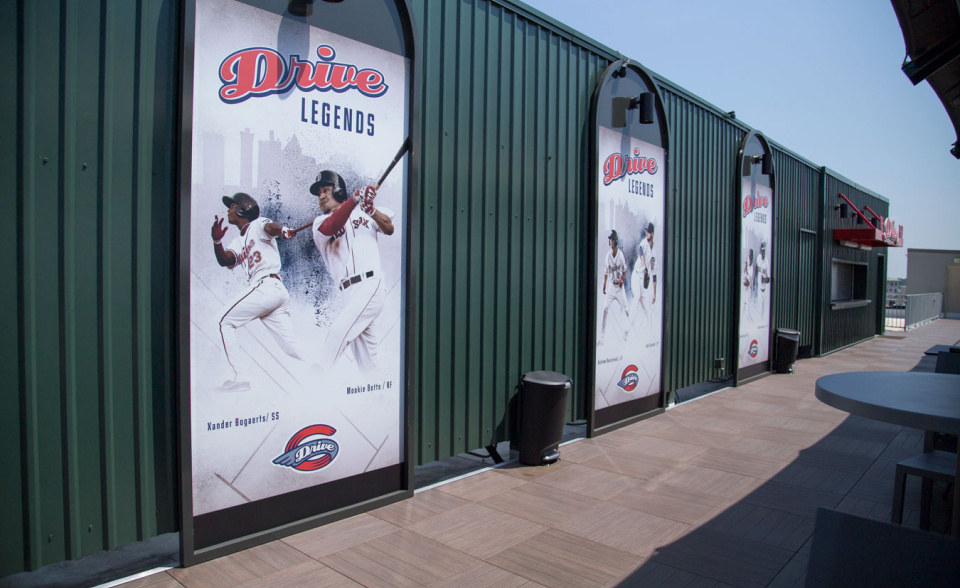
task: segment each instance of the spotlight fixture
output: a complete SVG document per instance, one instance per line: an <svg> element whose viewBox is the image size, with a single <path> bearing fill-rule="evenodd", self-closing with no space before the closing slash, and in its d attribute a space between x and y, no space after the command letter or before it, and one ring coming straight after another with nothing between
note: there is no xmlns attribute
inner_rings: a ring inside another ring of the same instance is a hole
<svg viewBox="0 0 960 588"><path fill-rule="evenodd" d="M736 119L736 112L734 111L730 111L726 113L726 116L731 119Z"/></svg>
<svg viewBox="0 0 960 588"><path fill-rule="evenodd" d="M645 92L633 97L616 97L612 98L611 112L611 126L614 128L622 128L626 126L627 120L627 111L637 109L639 114L638 118L639 124L650 124L654 122L654 116L656 97L654 93L650 92Z"/></svg>
<svg viewBox="0 0 960 588"><path fill-rule="evenodd" d="M654 113L656 97L654 93L650 92L643 92L638 97L637 105L639 109L639 122L642 124L652 124L654 121Z"/></svg>
<svg viewBox="0 0 960 588"><path fill-rule="evenodd" d="M761 158L761 173L764 175L772 175L774 170L773 158L772 153L765 153Z"/></svg>
<svg viewBox="0 0 960 588"><path fill-rule="evenodd" d="M625 57L621 62L618 68L612 72L612 77L616 79L616 78L621 77L626 77L627 71L627 60Z"/></svg>

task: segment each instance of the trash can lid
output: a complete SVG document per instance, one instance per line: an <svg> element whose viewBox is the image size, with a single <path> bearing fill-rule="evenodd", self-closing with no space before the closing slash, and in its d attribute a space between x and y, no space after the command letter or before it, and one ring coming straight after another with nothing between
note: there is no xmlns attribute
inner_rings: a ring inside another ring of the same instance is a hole
<svg viewBox="0 0 960 588"><path fill-rule="evenodd" d="M552 371L534 371L526 373L522 376L522 380L537 384L550 385L568 384L572 381L568 376Z"/></svg>
<svg viewBox="0 0 960 588"><path fill-rule="evenodd" d="M789 329L785 329L781 328L782 329L777 329L777 334L794 335L799 336L801 333L798 331Z"/></svg>

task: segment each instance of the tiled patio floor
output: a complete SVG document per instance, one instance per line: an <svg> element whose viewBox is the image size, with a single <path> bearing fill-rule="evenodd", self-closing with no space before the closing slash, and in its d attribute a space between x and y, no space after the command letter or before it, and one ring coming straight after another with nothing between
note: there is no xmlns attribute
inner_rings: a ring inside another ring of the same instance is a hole
<svg viewBox="0 0 960 588"><path fill-rule="evenodd" d="M889 521L895 462L921 452L922 432L854 417L820 403L814 396L815 379L829 373L863 370L911 370L930 346L960 341L960 321L941 320L906 333L894 332L825 357L799 361L794 375L774 375L681 405L663 414L597 438L581 440L562 447L560 463L549 467L529 467L511 464L418 493L412 499L187 569L176 568L125 584L125 588L173 587L428 586L703 586L803 586L816 510L820 505ZM918 527L919 482L913 477L907 491L905 526ZM936 525L944 526L946 505L935 488Z"/></svg>

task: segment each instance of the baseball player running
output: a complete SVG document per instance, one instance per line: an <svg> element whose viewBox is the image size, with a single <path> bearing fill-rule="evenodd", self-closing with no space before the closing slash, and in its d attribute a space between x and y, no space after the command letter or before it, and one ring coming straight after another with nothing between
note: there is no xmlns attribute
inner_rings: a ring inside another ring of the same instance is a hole
<svg viewBox="0 0 960 588"><path fill-rule="evenodd" d="M626 316L630 315L623 286L626 273L626 264L623 252L618 249L619 239L616 230L612 230L607 239L610 247L605 258L605 264L603 288L603 292L606 296L603 308L601 324L601 332L598 344L602 345L605 337L607 316L609 310L613 302L617 302Z"/></svg>
<svg viewBox="0 0 960 588"><path fill-rule="evenodd" d="M234 373L233 379L225 381L218 389L230 391L241 391L250 389L250 384L242 368L243 363L239 358L238 329L255 319L260 319L286 354L306 362L295 341L288 304L289 295L280 278L281 263L276 238L282 236L288 239L292 237L291 230L260 216L259 206L255 199L244 193L238 193L231 197L223 196L223 202L228 208L226 219L216 216L211 231L215 255L219 264L232 270L239 266L247 271L249 286L228 304L219 322L222 343L227 360ZM221 241L229 229L223 226L224 220L238 228L240 233L225 248Z"/></svg>
<svg viewBox="0 0 960 588"><path fill-rule="evenodd" d="M393 235L392 211L374 208L376 190L373 186L357 189L352 197L348 197L344 180L335 172L323 169L309 189L317 197L322 214L314 220L312 234L316 245L337 286L344 294L345 300L337 310L338 315L327 332L322 357L331 364L338 360L347 347L351 347L359 369L366 371L377 367L377 353L382 334L377 320L383 307L385 296L377 234Z"/></svg>
<svg viewBox="0 0 960 588"><path fill-rule="evenodd" d="M656 262L653 253L654 227L653 223L648 223L643 232L638 249L638 257L631 276L631 286L633 294L633 300L629 315L634 317L634 323L637 319L637 308L642 309L644 317L648 319L651 305L656 304L657 292ZM632 323L630 330L635 327Z"/></svg>

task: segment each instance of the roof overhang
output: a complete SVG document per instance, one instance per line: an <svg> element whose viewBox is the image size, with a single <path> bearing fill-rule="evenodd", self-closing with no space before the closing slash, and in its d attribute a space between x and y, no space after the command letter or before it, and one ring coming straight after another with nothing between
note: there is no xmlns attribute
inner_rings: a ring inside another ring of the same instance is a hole
<svg viewBox="0 0 960 588"><path fill-rule="evenodd" d="M914 85L927 81L943 104L958 136L958 142L954 143L951 153L960 160L960 0L891 0L903 34L908 61L901 68Z"/></svg>

